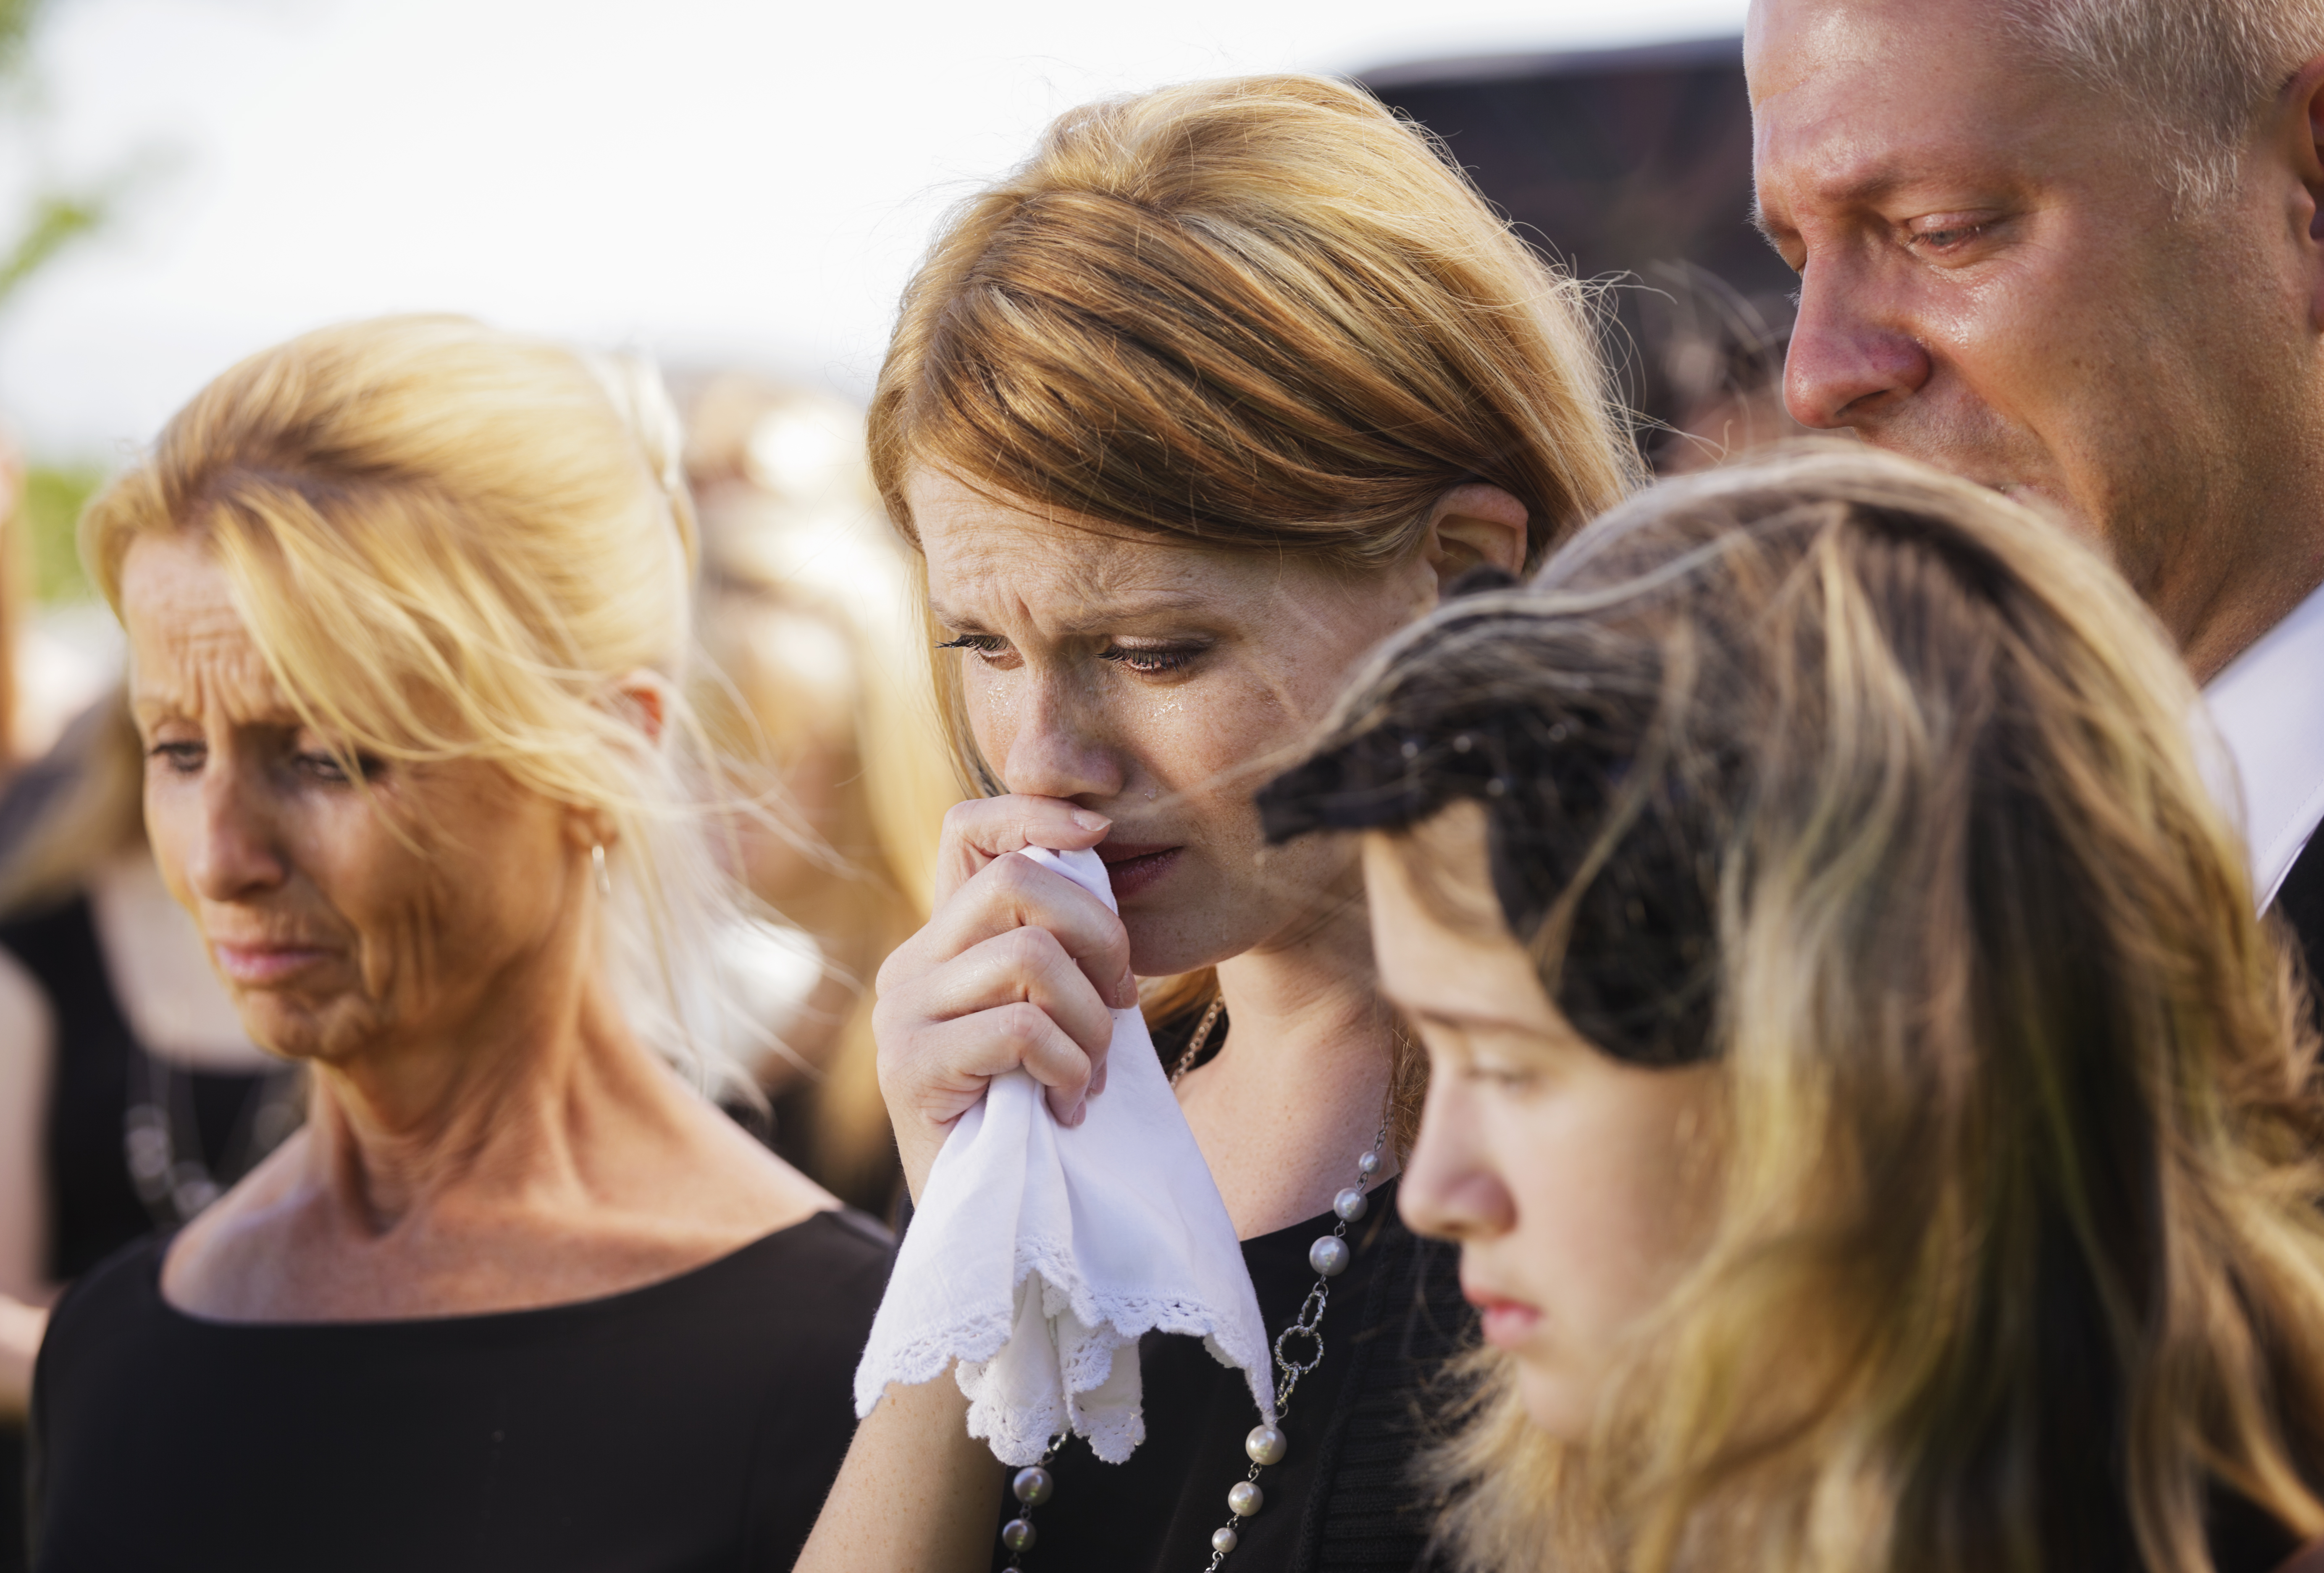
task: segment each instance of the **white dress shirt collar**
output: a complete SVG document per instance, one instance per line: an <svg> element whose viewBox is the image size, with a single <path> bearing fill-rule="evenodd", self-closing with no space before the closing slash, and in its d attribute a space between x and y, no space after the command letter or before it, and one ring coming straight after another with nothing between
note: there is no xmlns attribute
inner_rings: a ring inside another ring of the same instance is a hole
<svg viewBox="0 0 2324 1573"><path fill-rule="evenodd" d="M2227 807L2238 817L2246 837L2255 896L2262 911L2269 906L2304 847L2324 818L2324 588L2319 588L2215 678L2203 690L2209 709L2240 786L2240 804L2230 796Z"/></svg>

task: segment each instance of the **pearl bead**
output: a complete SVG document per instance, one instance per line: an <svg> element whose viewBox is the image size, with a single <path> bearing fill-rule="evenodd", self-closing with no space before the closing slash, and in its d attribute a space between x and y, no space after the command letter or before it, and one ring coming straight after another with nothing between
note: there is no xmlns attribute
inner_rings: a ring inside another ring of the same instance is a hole
<svg viewBox="0 0 2324 1573"><path fill-rule="evenodd" d="M1368 1179L1375 1175L1381 1167L1381 1160L1378 1152L1366 1152L1359 1157L1357 1164L1360 1174Z"/></svg>
<svg viewBox="0 0 2324 1573"><path fill-rule="evenodd" d="M1250 1430L1246 1439L1245 1447L1247 1454L1253 1462L1265 1466L1276 1465L1285 1457L1287 1450L1287 1439L1283 1431L1275 1426L1263 1424Z"/></svg>
<svg viewBox="0 0 2324 1573"><path fill-rule="evenodd" d="M1317 1239L1312 1245L1308 1256L1311 1269L1324 1277L1334 1277L1343 1272L1349 1264L1352 1254L1345 1242L1337 1236L1327 1235Z"/></svg>
<svg viewBox="0 0 2324 1573"><path fill-rule="evenodd" d="M1262 1507L1265 1494L1256 1484L1247 1480L1233 1485L1228 1494L1229 1506L1235 1514L1246 1517L1255 1515Z"/></svg>
<svg viewBox="0 0 2324 1573"><path fill-rule="evenodd" d="M1338 1192L1333 1202L1333 1211L1342 1221L1354 1222L1363 1218L1368 1209L1367 1198L1361 1189L1351 1187Z"/></svg>
<svg viewBox="0 0 2324 1573"><path fill-rule="evenodd" d="M1017 1500L1029 1507L1038 1507L1049 1500L1054 1489L1053 1477L1047 1470L1037 1466L1021 1469L1012 1479L1012 1491Z"/></svg>
<svg viewBox="0 0 2324 1573"><path fill-rule="evenodd" d="M1001 1530L1001 1540L1005 1548L1012 1552L1023 1552L1032 1548L1038 1539L1034 1525L1028 1519L1017 1518L1009 1522Z"/></svg>
<svg viewBox="0 0 2324 1573"><path fill-rule="evenodd" d="M1222 1556L1234 1550L1239 1541L1239 1537L1233 1528L1222 1527L1214 1531L1211 1542L1215 1552Z"/></svg>

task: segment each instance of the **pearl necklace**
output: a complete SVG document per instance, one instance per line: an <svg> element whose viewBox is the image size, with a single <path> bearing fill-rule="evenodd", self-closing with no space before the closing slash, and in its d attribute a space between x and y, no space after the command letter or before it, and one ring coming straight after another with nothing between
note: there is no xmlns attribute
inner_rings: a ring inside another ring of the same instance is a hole
<svg viewBox="0 0 2324 1573"><path fill-rule="evenodd" d="M1318 1275L1296 1319L1278 1334L1271 1348L1277 1374L1276 1399L1278 1421L1289 1413L1291 1397L1301 1379L1322 1365L1325 1350L1319 1326L1328 1302L1331 1281L1347 1269L1354 1254L1346 1239L1349 1226L1364 1218L1370 1208L1363 1186L1379 1172L1389 1124L1385 1113L1370 1149L1357 1157L1355 1183L1337 1192L1332 1208L1337 1221L1331 1234L1316 1238L1308 1251L1308 1263ZM1245 1437L1244 1450L1250 1462L1245 1476L1227 1492L1229 1517L1211 1538L1213 1553L1204 1573L1215 1573L1240 1543L1239 1524L1261 1511L1266 1498L1259 1481L1263 1469L1285 1459L1290 1444L1282 1428L1263 1420ZM1020 1511L1001 1531L1002 1544L1012 1553L1007 1568L1019 1570L1038 1538L1030 1513L1053 1497L1056 1482L1049 1467L1067 1437L1056 1437L1039 1463L1019 1470L1010 1485ZM1169 1074L1174 1088L1194 1065L1222 1013L1223 998L1212 1002ZM1305 1339L1313 1347L1305 1361L1293 1358L1285 1346L1294 1339Z"/></svg>

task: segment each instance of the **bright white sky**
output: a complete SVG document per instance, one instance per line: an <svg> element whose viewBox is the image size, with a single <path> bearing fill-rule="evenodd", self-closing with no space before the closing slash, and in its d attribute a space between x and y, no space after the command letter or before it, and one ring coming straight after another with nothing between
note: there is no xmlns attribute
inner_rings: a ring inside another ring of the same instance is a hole
<svg viewBox="0 0 2324 1573"><path fill-rule="evenodd" d="M198 385L237 356L322 321L395 310L448 310L685 362L758 364L860 393L870 384L899 291L936 217L953 200L1022 155L1050 116L1088 97L1190 78L1279 69L1355 70L1392 61L1739 33L1745 0L1180 0L1163 5L1027 0L872 5L827 0L61 0L44 54L49 133L0 142L0 201L39 171L142 171L123 222L23 291L0 320L0 412L42 454L111 458L146 438Z"/></svg>

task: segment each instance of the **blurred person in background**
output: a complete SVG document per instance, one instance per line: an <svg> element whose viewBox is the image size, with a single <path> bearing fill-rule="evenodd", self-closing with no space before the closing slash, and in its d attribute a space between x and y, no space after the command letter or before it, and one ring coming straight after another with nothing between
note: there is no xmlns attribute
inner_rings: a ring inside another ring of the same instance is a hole
<svg viewBox="0 0 2324 1573"><path fill-rule="evenodd" d="M0 1498L12 1528L0 1567L13 1566L22 1551L23 1421L45 1309L60 1288L134 1239L182 1226L276 1146L300 1121L304 1088L296 1068L253 1047L210 966L199 936L162 884L144 840L142 812L143 754L123 692L82 716L49 755L21 771L0 796Z"/></svg>
<svg viewBox="0 0 2324 1573"><path fill-rule="evenodd" d="M0 432L0 782L5 782L20 761L22 752L18 739L21 677L16 648L28 603L29 550L23 522L25 475L24 460L14 441Z"/></svg>
<svg viewBox="0 0 2324 1573"><path fill-rule="evenodd" d="M774 1157L718 1111L710 1095L740 1079L725 933L752 921L714 850L708 754L684 699L696 542L675 417L650 372L451 319L389 319L318 331L250 359L210 384L84 516L83 556L128 633L148 830L164 882L195 919L253 1041L307 1068L315 1087L304 1127L182 1231L118 1254L66 1291L42 1344L33 1388L34 1566L49 1569L226 1561L244 1569L788 1567L853 1429L847 1379L886 1275L886 1235Z"/></svg>
<svg viewBox="0 0 2324 1573"><path fill-rule="evenodd" d="M704 563L698 619L709 674L690 690L710 736L739 779L761 787L770 811L733 821L751 890L815 941L821 975L779 1025L784 1053L765 1055L753 1069L773 1101L775 1150L852 1204L884 1215L899 1195L899 1169L877 1077L870 980L887 954L927 921L942 816L963 794L929 693L929 660L916 588L906 556L884 517L863 457L862 411L832 396L734 373L713 378L688 403L687 469L702 522Z"/></svg>
<svg viewBox="0 0 2324 1573"><path fill-rule="evenodd" d="M1101 1091L1112 1011L1146 999L1165 1066L1239 1235L1270 1336L1312 1309L1323 1346L1283 1430L1263 1428L1243 1378L1190 1338L1149 1334L1139 1349L1145 1441L1119 1467L1069 1439L1043 1469L1011 1479L966 1430L967 1401L952 1377L889 1393L864 1423L802 1568L1185 1569L1226 1553L1247 1569L1412 1566L1431 1531L1423 1489L1405 1477L1427 1373L1470 1326L1444 1254L1425 1252L1394 1220L1394 1176L1416 1107L1417 1059L1378 995L1351 849L1319 845L1267 856L1250 797L1262 762L1301 740L1361 654L1469 575L1516 575L1631 484L1635 457L1608 396L1584 291L1527 251L1425 135L1345 82L1269 76L1209 82L1084 106L1058 118L1024 166L954 212L909 286L871 409L872 460L890 515L922 560L945 717L980 795L946 816L931 921L890 958L877 981L881 1080L915 1197L949 1132L994 1076L1022 1067L1067 1122ZM1015 853L1027 846L1097 851L1120 912Z"/></svg>
<svg viewBox="0 0 2324 1573"><path fill-rule="evenodd" d="M1845 430L2038 504L2107 551L2182 647L2236 767L2257 901L2293 924L2319 977L2324 971L2324 6L2312 0L1754 0L1746 35L1760 219L1802 282L1785 381L1791 412L1811 428Z"/></svg>
<svg viewBox="0 0 2324 1573"><path fill-rule="evenodd" d="M1261 794L1270 834L1360 829L1382 983L1428 1045L1431 1090L1400 1203L1415 1228L1460 1243L1463 1288L1485 1315L1466 1427L1437 1459L1460 1567L1476 1573L2257 1573L2324 1566L2324 1110L2294 951L2257 923L2240 844L2209 796L2183 722L2196 695L2158 625L2098 557L1989 491L1889 456L1844 451L1801 455L1660 487L1597 523L1528 588L1464 600L1396 643L1356 682L1314 752Z"/></svg>

